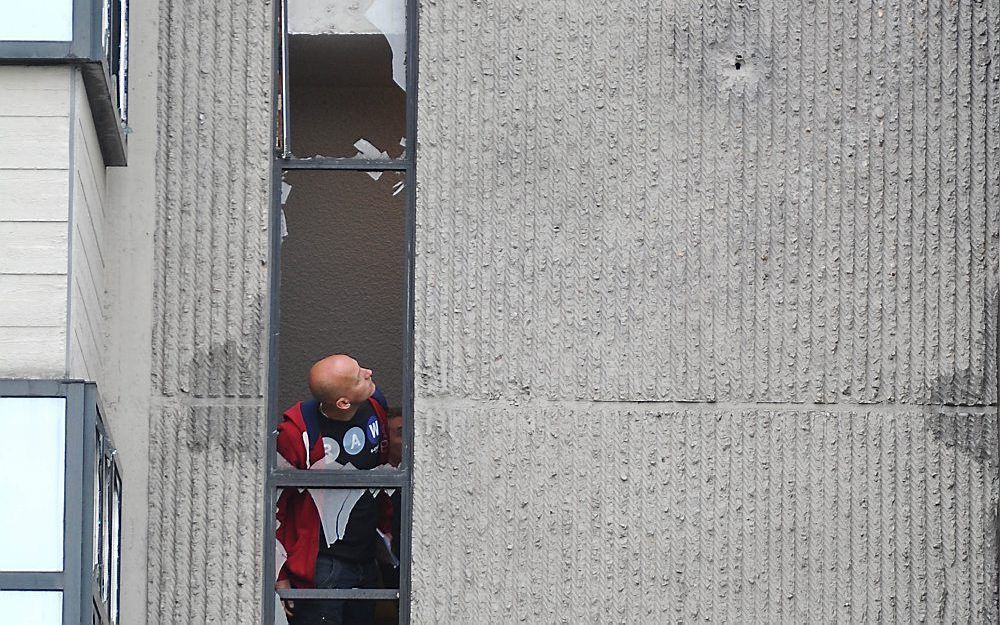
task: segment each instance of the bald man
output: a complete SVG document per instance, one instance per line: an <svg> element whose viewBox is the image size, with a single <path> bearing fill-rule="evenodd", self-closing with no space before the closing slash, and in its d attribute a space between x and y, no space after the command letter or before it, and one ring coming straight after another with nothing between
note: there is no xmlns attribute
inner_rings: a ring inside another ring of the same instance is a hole
<svg viewBox="0 0 1000 625"><path fill-rule="evenodd" d="M311 368L308 381L313 400L297 403L286 411L278 429L277 448L281 460L298 469L344 470L353 469L368 470L387 463L390 454L386 418L387 403L372 379L372 372L347 355L335 354L319 361ZM368 489L303 489L287 488L279 496L277 516L277 540L288 555L278 574L277 588L372 588L378 576L375 558L378 525L388 526L380 503ZM333 624L370 625L374 619L373 601L312 600L308 601L285 601L283 605L291 625Z"/></svg>

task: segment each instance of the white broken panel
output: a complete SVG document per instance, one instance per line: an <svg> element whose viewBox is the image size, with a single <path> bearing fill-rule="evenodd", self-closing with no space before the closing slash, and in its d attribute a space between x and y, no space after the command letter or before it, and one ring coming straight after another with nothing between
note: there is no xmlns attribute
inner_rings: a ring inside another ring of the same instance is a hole
<svg viewBox="0 0 1000 625"><path fill-rule="evenodd" d="M292 186L283 180L281 184L281 198L280 221L280 231L281 241L283 242L288 235L287 222L284 207L292 189ZM279 459L281 459L280 454L279 455Z"/></svg>
<svg viewBox="0 0 1000 625"><path fill-rule="evenodd" d="M373 160L384 159L388 159L388 153L385 151L381 151L369 141L365 139L360 139L354 143L354 147L359 151L354 158L361 158ZM374 180L379 180L383 172L365 172Z"/></svg>
<svg viewBox="0 0 1000 625"><path fill-rule="evenodd" d="M323 35L382 34L386 39L392 52L392 74L394 82L405 91L406 87L406 0L288 0L288 34Z"/></svg>
<svg viewBox="0 0 1000 625"><path fill-rule="evenodd" d="M406 91L406 11L405 0L375 0L364 14L368 19L386 38L392 52L392 70L393 80L402 90Z"/></svg>
<svg viewBox="0 0 1000 625"><path fill-rule="evenodd" d="M308 489L319 514L325 536L329 546L344 537L350 515L358 501L364 493L364 489Z"/></svg>

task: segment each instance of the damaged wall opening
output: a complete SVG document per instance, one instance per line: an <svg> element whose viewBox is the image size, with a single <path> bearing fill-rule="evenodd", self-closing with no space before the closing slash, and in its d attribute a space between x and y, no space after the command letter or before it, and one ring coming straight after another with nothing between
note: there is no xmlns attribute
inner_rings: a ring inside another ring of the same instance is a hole
<svg viewBox="0 0 1000 625"><path fill-rule="evenodd" d="M370 0L366 2L332 2L328 0L288 0L287 25L282 86L286 93L283 135L285 153L301 157L357 157L369 159L403 158L405 150L406 118L405 65L405 2L401 0Z"/></svg>
<svg viewBox="0 0 1000 625"><path fill-rule="evenodd" d="M265 546L266 575L263 591L264 623L292 625L327 621L379 625L409 622L409 570L412 467L414 162L412 144L415 137L415 0L285 0L276 10L275 121L272 280L267 499ZM317 380L338 387L335 394L317 388ZM357 380L343 384L345 366ZM325 360L331 353L351 356Z"/></svg>

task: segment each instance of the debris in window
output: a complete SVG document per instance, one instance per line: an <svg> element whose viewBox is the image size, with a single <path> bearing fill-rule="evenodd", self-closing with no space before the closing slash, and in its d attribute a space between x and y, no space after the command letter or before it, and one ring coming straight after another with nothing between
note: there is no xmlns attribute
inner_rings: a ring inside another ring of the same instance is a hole
<svg viewBox="0 0 1000 625"><path fill-rule="evenodd" d="M362 158L375 160L378 159L388 159L388 153L385 151L380 151L369 141L365 139L360 139L353 144L358 151L356 158ZM378 181L381 177L383 172L374 171L376 172L366 172L373 180Z"/></svg>
<svg viewBox="0 0 1000 625"><path fill-rule="evenodd" d="M406 7L405 2L398 0L375 0L365 13L365 17L385 36L392 52L392 73L394 82L404 91L406 90L406 58Z"/></svg>
<svg viewBox="0 0 1000 625"><path fill-rule="evenodd" d="M281 241L283 242L288 235L287 222L284 209L286 203L292 189L291 185L282 180L281 195L280 226L280 231Z"/></svg>

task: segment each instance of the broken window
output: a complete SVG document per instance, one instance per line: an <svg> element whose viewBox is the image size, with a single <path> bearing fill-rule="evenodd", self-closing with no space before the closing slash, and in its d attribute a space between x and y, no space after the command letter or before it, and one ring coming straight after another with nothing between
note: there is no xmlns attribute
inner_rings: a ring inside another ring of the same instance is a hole
<svg viewBox="0 0 1000 625"><path fill-rule="evenodd" d="M405 54L406 50L405 0L370 0L361 2L342 0L287 0L283 45L282 118L283 152L300 157L352 157L366 159L401 158L405 152L406 140Z"/></svg>
<svg viewBox="0 0 1000 625"><path fill-rule="evenodd" d="M373 379L391 406L401 404L403 383L402 356L405 319L405 194L401 192L404 177L401 172L289 171L284 175L285 202L283 209L286 236L281 246L279 377L278 405L283 409L309 396L306 381L310 366L325 355L340 353L352 354L362 366L373 370Z"/></svg>
<svg viewBox="0 0 1000 625"><path fill-rule="evenodd" d="M401 537L394 512L402 508L401 491L395 488L361 487L357 488L287 488L280 491L277 510L274 575L279 581L274 605L276 625L284 625L298 618L306 622L319 622L320 615L335 610L344 615L345 623L372 622L378 625L398 622L398 595L400 572ZM299 513L306 498L315 505L319 518L318 534L312 534L315 544L303 545L302 536L303 515ZM356 519L369 515L377 527L376 533L367 535L358 531Z"/></svg>
<svg viewBox="0 0 1000 625"><path fill-rule="evenodd" d="M274 572L275 592L264 599L264 622L284 624L288 615L333 610L347 622L408 623L410 484L412 428L412 281L415 187L414 183L415 67L407 55L415 44L412 20L416 13L416 0L285 0L276 13L276 40L282 51L275 83L279 93L275 109L274 247L276 299L271 308L276 349L271 352L270 420L274 436L268 442L268 525L267 570ZM311 395L307 380L313 364L331 354L348 354L347 365L365 389L340 412ZM344 560L359 579L344 580L336 570Z"/></svg>

